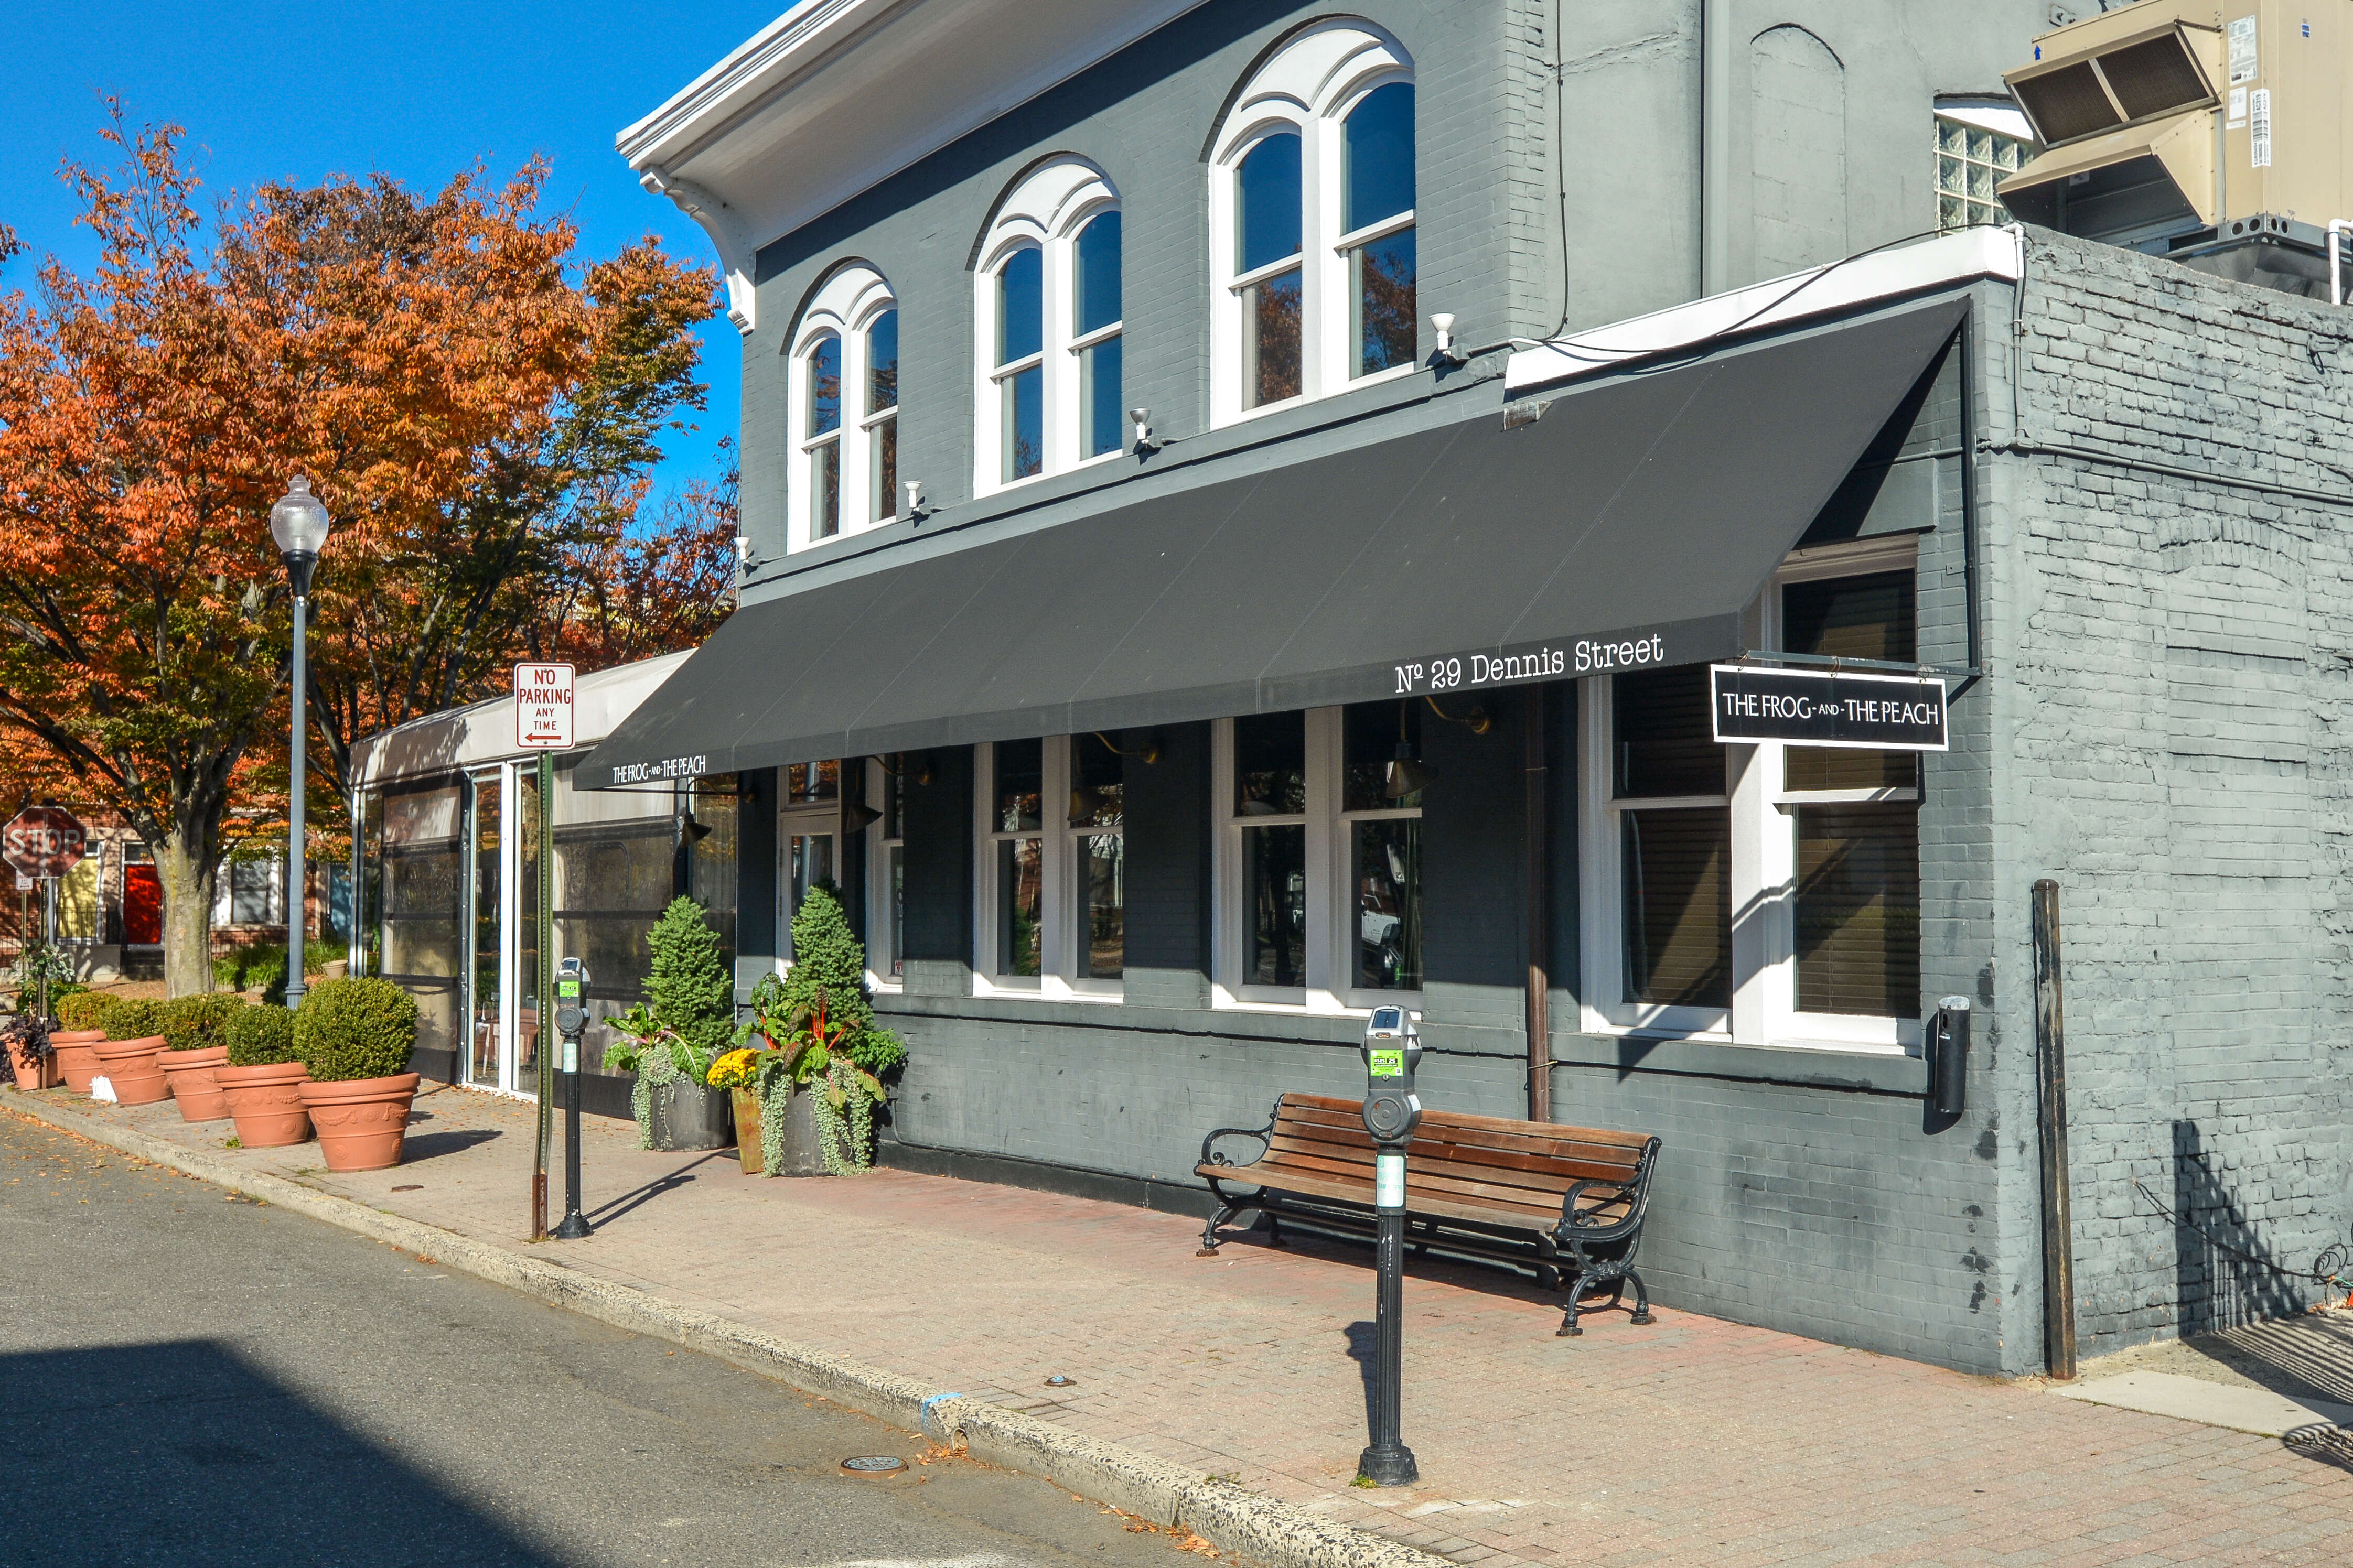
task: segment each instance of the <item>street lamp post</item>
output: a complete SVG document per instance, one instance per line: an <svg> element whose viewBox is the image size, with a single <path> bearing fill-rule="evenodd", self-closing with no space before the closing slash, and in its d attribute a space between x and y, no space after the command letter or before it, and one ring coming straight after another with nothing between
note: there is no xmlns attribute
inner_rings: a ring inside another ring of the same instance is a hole
<svg viewBox="0 0 2353 1568"><path fill-rule="evenodd" d="M293 595L291 671L292 713L290 754L290 821L287 875L289 909L288 973L285 988L286 1006L299 1008L304 993L304 940L307 913L305 803L307 704L307 602L319 556L331 527L327 509L312 493L307 476L293 477L288 493L272 507L270 531L288 572Z"/></svg>

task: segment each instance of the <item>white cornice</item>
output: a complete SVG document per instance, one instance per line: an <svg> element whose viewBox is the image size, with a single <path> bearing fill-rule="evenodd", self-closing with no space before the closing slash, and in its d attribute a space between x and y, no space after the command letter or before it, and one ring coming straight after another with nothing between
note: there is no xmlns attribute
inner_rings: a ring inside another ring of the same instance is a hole
<svg viewBox="0 0 2353 1568"><path fill-rule="evenodd" d="M756 250L1149 34L1202 0L808 0L767 26L615 141L646 185L672 199L709 232L728 274L731 318L747 333L754 326L754 268Z"/></svg>

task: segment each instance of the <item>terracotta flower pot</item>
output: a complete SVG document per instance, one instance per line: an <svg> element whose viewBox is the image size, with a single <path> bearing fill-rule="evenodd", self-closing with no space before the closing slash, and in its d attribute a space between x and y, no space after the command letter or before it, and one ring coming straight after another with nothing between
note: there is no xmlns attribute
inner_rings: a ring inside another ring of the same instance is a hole
<svg viewBox="0 0 2353 1568"><path fill-rule="evenodd" d="M161 1035L125 1041L101 1040L94 1047L99 1061L98 1075L107 1078L118 1102L126 1106L156 1103L171 1097L169 1082L155 1058L164 1040Z"/></svg>
<svg viewBox="0 0 2353 1568"><path fill-rule="evenodd" d="M763 1170L760 1102L756 1093L749 1089L738 1088L731 1090L740 1163L744 1173L758 1175Z"/></svg>
<svg viewBox="0 0 2353 1568"><path fill-rule="evenodd" d="M157 1052L157 1062L169 1079L173 1095L185 1121L195 1123L226 1119L229 1114L227 1098L216 1080L216 1070L227 1063L226 1046L189 1050L164 1050Z"/></svg>
<svg viewBox="0 0 2353 1568"><path fill-rule="evenodd" d="M253 1067L223 1066L214 1070L216 1082L226 1096L240 1144L247 1147L273 1147L305 1142L311 1135L311 1123L298 1087L308 1079L308 1068L300 1061Z"/></svg>
<svg viewBox="0 0 2353 1568"><path fill-rule="evenodd" d="M306 1079L297 1086L318 1137L327 1170L337 1172L357 1172L386 1168L399 1163L410 1105L421 1075L411 1072L382 1078L322 1082Z"/></svg>
<svg viewBox="0 0 2353 1568"><path fill-rule="evenodd" d="M18 1089L31 1092L52 1087L62 1081L55 1057L32 1058L12 1045L9 1052L15 1076L15 1084Z"/></svg>
<svg viewBox="0 0 2353 1568"><path fill-rule="evenodd" d="M89 1094L91 1079L100 1069L95 1046L105 1038L104 1030L84 1030L54 1032L48 1037L55 1050L55 1064L67 1087L78 1094Z"/></svg>

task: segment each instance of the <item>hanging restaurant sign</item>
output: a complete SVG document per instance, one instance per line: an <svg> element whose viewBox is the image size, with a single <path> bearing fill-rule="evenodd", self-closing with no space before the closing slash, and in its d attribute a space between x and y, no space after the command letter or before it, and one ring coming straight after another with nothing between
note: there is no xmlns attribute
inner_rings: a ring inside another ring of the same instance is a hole
<svg viewBox="0 0 2353 1568"><path fill-rule="evenodd" d="M1812 746L1922 751L1947 751L1947 689L1939 678L1729 665L1711 666L1711 694L1714 737L1718 742L1783 741Z"/></svg>

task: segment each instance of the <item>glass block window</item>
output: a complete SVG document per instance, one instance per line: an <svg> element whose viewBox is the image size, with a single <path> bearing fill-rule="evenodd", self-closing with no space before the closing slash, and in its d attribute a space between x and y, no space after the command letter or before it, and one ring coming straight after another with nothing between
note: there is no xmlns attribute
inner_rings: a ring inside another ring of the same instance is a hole
<svg viewBox="0 0 2353 1568"><path fill-rule="evenodd" d="M2028 142L1940 113L1934 117L1939 231L2011 222L2011 216L1996 196L1997 181L2018 169L2031 155Z"/></svg>

